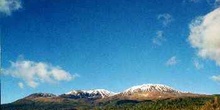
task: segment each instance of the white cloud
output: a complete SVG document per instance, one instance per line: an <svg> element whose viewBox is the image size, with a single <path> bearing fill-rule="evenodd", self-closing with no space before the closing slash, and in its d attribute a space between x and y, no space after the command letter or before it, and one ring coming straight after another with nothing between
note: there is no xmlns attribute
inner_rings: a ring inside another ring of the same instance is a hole
<svg viewBox="0 0 220 110"><path fill-rule="evenodd" d="M79 75L72 75L68 72L67 72L60 67L55 67L50 64L45 63L41 62L37 62L26 60L18 60L15 62L11 62L11 64L9 68L4 69L3 74L12 76L13 77L22 79L27 85L34 88L38 86L41 83L46 83L44 82L50 83L54 83L60 81L69 81L73 79Z"/></svg>
<svg viewBox="0 0 220 110"><path fill-rule="evenodd" d="M200 70L200 69L204 68L204 65L200 62L198 60L194 60L194 62L193 62L196 69Z"/></svg>
<svg viewBox="0 0 220 110"><path fill-rule="evenodd" d="M211 79L217 82L220 82L220 75L216 75L218 76L212 76Z"/></svg>
<svg viewBox="0 0 220 110"><path fill-rule="evenodd" d="M153 39L152 42L157 45L162 45L163 42L167 40L165 39L163 31L158 31L157 30L156 35Z"/></svg>
<svg viewBox="0 0 220 110"><path fill-rule="evenodd" d="M199 17L194 20L190 25L190 34L188 39L193 48L196 48L198 52L198 56L199 56L203 58L212 60L216 62L216 64L220 66L220 8L218 8L213 11L202 17Z"/></svg>
<svg viewBox="0 0 220 110"><path fill-rule="evenodd" d="M23 83L21 82L19 82L18 85L22 90L24 87Z"/></svg>
<svg viewBox="0 0 220 110"><path fill-rule="evenodd" d="M167 26L169 24L173 21L173 17L169 14L167 13L163 13L165 14L159 14L157 17L157 19L161 21L163 24L163 26Z"/></svg>
<svg viewBox="0 0 220 110"><path fill-rule="evenodd" d="M0 0L0 13L2 13L7 15L11 15L12 12L17 10L21 8L22 8L21 3L21 1L19 0Z"/></svg>
<svg viewBox="0 0 220 110"><path fill-rule="evenodd" d="M176 56L174 56L169 59L168 60L166 63L167 66L173 66L177 64L177 60Z"/></svg>
<svg viewBox="0 0 220 110"><path fill-rule="evenodd" d="M156 35L157 36L153 37L152 42L155 44L160 46L160 44L161 46L163 42L167 40L166 39L164 36L164 32L162 30L158 30L156 33ZM158 20L162 22L163 26L165 27L173 21L173 17L169 14L165 13L166 14L159 14L157 17Z"/></svg>

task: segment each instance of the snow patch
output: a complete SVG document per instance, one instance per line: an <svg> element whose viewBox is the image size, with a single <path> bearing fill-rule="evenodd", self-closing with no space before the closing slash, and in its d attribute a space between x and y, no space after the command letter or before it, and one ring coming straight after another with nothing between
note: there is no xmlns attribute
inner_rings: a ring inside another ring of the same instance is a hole
<svg viewBox="0 0 220 110"><path fill-rule="evenodd" d="M68 95L80 95L80 93L86 94L90 94L94 95L98 94L101 95L102 98L112 96L116 94L116 93L108 91L109 90L101 89L96 89L92 90L73 90L65 94Z"/></svg>
<svg viewBox="0 0 220 110"><path fill-rule="evenodd" d="M154 91L163 92L174 92L181 93L181 92L174 89L168 86L160 84L144 84L142 85L134 86L130 88L129 88L123 92L121 93L128 93L141 92L139 91L144 92L150 92Z"/></svg>

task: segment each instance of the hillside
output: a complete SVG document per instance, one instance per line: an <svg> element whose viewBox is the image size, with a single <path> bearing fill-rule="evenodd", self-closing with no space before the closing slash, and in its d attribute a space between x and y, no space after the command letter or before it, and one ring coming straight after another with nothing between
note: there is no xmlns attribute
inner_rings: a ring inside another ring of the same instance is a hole
<svg viewBox="0 0 220 110"><path fill-rule="evenodd" d="M1 105L1 109L4 110L55 110L86 110L90 109L101 110L124 110L122 109L131 110L138 110L142 109L147 110L213 110L219 110L220 106L220 95L209 95L197 94L186 92L182 92L165 85L157 84L144 84L142 85L134 86L116 94L116 93L106 90L102 89L86 90L73 90L69 92L60 95L56 95L49 93L35 93L23 98L11 103Z"/></svg>

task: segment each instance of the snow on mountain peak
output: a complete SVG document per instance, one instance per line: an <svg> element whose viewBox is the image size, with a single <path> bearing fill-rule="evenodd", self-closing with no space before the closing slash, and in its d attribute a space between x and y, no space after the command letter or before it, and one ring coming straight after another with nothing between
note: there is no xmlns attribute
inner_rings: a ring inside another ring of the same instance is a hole
<svg viewBox="0 0 220 110"><path fill-rule="evenodd" d="M178 93L181 91L178 91L168 86L160 84L144 84L142 85L134 86L130 88L129 88L122 93L127 93L142 92L151 92L155 91L160 92L178 92Z"/></svg>
<svg viewBox="0 0 220 110"><path fill-rule="evenodd" d="M103 98L108 97L119 94L126 94L135 93L152 92L169 93L175 93L173 94L179 93L177 94L182 93L183 93L168 86L160 84L142 84L144 85L140 85L134 86L125 90L125 91L118 93L111 92L107 90L103 89L99 89L85 90L73 90L61 96L75 98L93 98L91 99Z"/></svg>
<svg viewBox="0 0 220 110"><path fill-rule="evenodd" d="M56 97L56 95L49 93L34 93L24 98L31 98L44 97Z"/></svg>
<svg viewBox="0 0 220 110"><path fill-rule="evenodd" d="M73 90L65 94L68 95L75 95L84 94L97 95L101 95L102 98L112 96L116 94L113 92L107 91L109 90L101 89L94 89L92 90Z"/></svg>

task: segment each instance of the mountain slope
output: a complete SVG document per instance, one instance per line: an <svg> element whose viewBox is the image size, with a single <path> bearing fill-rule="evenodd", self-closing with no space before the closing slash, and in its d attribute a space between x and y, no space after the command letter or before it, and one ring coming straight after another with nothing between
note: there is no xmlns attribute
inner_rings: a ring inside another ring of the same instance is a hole
<svg viewBox="0 0 220 110"><path fill-rule="evenodd" d="M31 109L34 110L52 110L54 107L58 109L65 109L69 110L82 109L108 109L110 108L118 110L127 108L128 109L135 108L140 106L143 108L155 110L154 107L161 106L161 110L165 106L171 109L177 105L180 107L184 107L184 109L191 109L191 107L197 108L201 108L207 101L213 100L214 96L207 95L195 94L186 92L182 92L168 86L160 84L144 84L142 85L134 86L129 88L124 91L117 94L104 89L84 90L73 90L69 92L60 95L56 95L49 93L35 93L9 104L4 104L1 106L3 110L12 110L16 109L27 110ZM180 104L186 104L183 106Z"/></svg>

